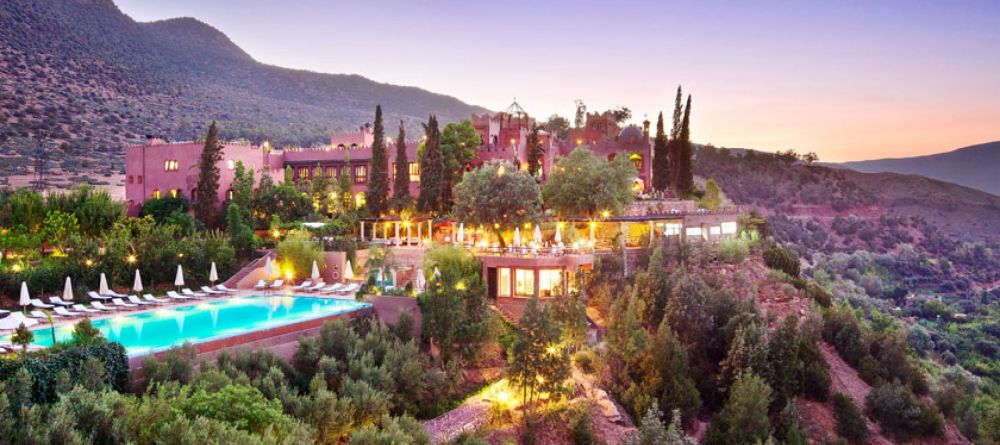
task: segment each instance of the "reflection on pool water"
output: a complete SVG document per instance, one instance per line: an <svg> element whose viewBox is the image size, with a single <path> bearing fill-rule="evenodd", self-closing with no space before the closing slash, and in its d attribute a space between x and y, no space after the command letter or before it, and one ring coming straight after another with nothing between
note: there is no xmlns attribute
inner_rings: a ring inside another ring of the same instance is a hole
<svg viewBox="0 0 1000 445"><path fill-rule="evenodd" d="M168 349L178 346L187 341L194 344L277 327L313 319L326 317L370 307L370 303L299 296L251 296L229 298L158 309L134 314L120 313L112 317L91 322L108 340L121 343L126 349L129 356L139 356ZM52 346L52 336L49 328L36 327L34 344L41 346ZM56 340L61 341L71 339L73 324L55 327ZM0 338L9 341L10 334Z"/></svg>

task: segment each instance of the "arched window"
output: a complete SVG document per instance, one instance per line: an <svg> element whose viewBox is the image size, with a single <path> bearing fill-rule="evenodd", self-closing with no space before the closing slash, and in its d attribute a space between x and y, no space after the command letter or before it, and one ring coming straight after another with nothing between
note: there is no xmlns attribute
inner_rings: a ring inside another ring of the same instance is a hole
<svg viewBox="0 0 1000 445"><path fill-rule="evenodd" d="M357 208L360 208L365 206L366 202L365 195L363 192L360 192L355 195L355 204Z"/></svg>
<svg viewBox="0 0 1000 445"><path fill-rule="evenodd" d="M158 188L154 188L152 192L153 199L158 199L161 197L161 193L159 189Z"/></svg>

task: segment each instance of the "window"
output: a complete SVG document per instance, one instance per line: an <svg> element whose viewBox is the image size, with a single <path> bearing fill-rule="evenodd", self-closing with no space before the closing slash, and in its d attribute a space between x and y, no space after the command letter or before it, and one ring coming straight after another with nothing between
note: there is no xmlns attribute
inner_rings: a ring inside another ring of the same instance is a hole
<svg viewBox="0 0 1000 445"><path fill-rule="evenodd" d="M170 194L171 198L177 198L179 194L179 190L177 189L170 189Z"/></svg>
<svg viewBox="0 0 1000 445"><path fill-rule="evenodd" d="M505 297L511 296L510 279L510 268L498 268L498 296Z"/></svg>
<svg viewBox="0 0 1000 445"><path fill-rule="evenodd" d="M411 162L408 164L409 172L409 178L411 182L420 182L420 168L419 163L415 162Z"/></svg>
<svg viewBox="0 0 1000 445"><path fill-rule="evenodd" d="M690 227L685 230L685 232L686 236L691 237L699 237L703 236L703 232L701 227Z"/></svg>
<svg viewBox="0 0 1000 445"><path fill-rule="evenodd" d="M130 175L128 176L127 177L127 182L128 184L132 184L134 180L134 177Z"/></svg>
<svg viewBox="0 0 1000 445"><path fill-rule="evenodd" d="M336 167L326 167L326 175L331 178L336 177L337 173L337 171Z"/></svg>
<svg viewBox="0 0 1000 445"><path fill-rule="evenodd" d="M727 235L735 235L737 232L737 222L723 222L721 225L721 230L722 234Z"/></svg>
<svg viewBox="0 0 1000 445"><path fill-rule="evenodd" d="M552 296L561 288L562 282L562 270L558 269L551 269L547 270L539 270L539 293L541 296L548 297Z"/></svg>
<svg viewBox="0 0 1000 445"><path fill-rule="evenodd" d="M709 234L713 236L717 236L721 235L721 227L719 226L711 226L709 229Z"/></svg>
<svg viewBox="0 0 1000 445"><path fill-rule="evenodd" d="M229 189L226 193L227 200L232 200L234 196L233 190L231 189Z"/></svg>
<svg viewBox="0 0 1000 445"><path fill-rule="evenodd" d="M515 272L515 293L519 296L534 296L534 270L516 269Z"/></svg>
<svg viewBox="0 0 1000 445"><path fill-rule="evenodd" d="M298 173L299 173L298 177L301 179L308 179L309 175L309 168L305 167L304 168L300 168Z"/></svg>
<svg viewBox="0 0 1000 445"><path fill-rule="evenodd" d="M365 206L366 202L365 195L363 192L360 192L355 195L355 204L357 208L360 208Z"/></svg>
<svg viewBox="0 0 1000 445"><path fill-rule="evenodd" d="M680 223L666 223L665 228L664 235L669 236L680 235L682 226Z"/></svg>
<svg viewBox="0 0 1000 445"><path fill-rule="evenodd" d="M359 184L367 182L367 165L359 165L354 167L354 182Z"/></svg>
<svg viewBox="0 0 1000 445"><path fill-rule="evenodd" d="M227 160L227 169L230 170L234 170L235 168L235 161L231 159L229 160Z"/></svg>
<svg viewBox="0 0 1000 445"><path fill-rule="evenodd" d="M159 199L161 196L160 190L155 188L154 188L152 192L153 199Z"/></svg>
<svg viewBox="0 0 1000 445"><path fill-rule="evenodd" d="M138 185L143 183L143 176L141 175L139 175L136 177Z"/></svg>
<svg viewBox="0 0 1000 445"><path fill-rule="evenodd" d="M165 163L165 171L167 172L178 171L179 169L179 161L175 160L166 160Z"/></svg>

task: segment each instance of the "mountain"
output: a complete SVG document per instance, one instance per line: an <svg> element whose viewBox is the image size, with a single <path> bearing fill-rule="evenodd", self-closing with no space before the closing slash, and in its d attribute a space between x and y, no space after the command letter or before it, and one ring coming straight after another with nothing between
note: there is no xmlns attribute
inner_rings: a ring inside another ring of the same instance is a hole
<svg viewBox="0 0 1000 445"><path fill-rule="evenodd" d="M883 159L842 163L836 165L861 172L873 173L886 172L921 175L926 177L957 184L1000 195L1000 177L997 173L1000 169L1000 140L971 146L944 153L916 157Z"/></svg>
<svg viewBox="0 0 1000 445"><path fill-rule="evenodd" d="M454 98L421 89L376 82L358 75L319 73L260 64L217 29L190 17L140 24L121 12L111 0L5 0L0 3L0 121L6 124L0 132L0 142L6 150L0 168L3 174L24 174L40 139L44 141L51 168L67 171L91 170L106 173L121 171L121 146L151 134L173 139L191 139L203 133L210 121L219 120L224 139L247 138L256 142L267 140L278 146L323 144L331 131L352 129L372 119L376 103L383 105L388 123L402 118L414 133L431 112L444 121L461 120L486 109L464 103Z"/></svg>

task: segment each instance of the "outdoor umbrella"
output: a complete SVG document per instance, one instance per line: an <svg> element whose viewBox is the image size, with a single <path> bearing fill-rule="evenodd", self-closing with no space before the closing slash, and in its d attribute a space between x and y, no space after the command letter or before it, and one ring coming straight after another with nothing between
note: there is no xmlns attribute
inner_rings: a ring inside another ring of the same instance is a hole
<svg viewBox="0 0 1000 445"><path fill-rule="evenodd" d="M99 294L102 295L106 295L110 292L108 283L106 277L105 273L102 272L100 275Z"/></svg>
<svg viewBox="0 0 1000 445"><path fill-rule="evenodd" d="M354 276L350 260L347 260L343 277L344 281L351 280L355 277Z"/></svg>
<svg viewBox="0 0 1000 445"><path fill-rule="evenodd" d="M542 243L542 237L541 230L539 225L535 225L534 229L533 240L536 245L541 245Z"/></svg>
<svg viewBox="0 0 1000 445"><path fill-rule="evenodd" d="M273 266L270 257L267 257L266 260L264 268L264 273L266 278L269 279L273 274Z"/></svg>
<svg viewBox="0 0 1000 445"><path fill-rule="evenodd" d="M463 243L464 235L464 223L460 223L457 234L456 240L458 244L462 244Z"/></svg>
<svg viewBox="0 0 1000 445"><path fill-rule="evenodd" d="M139 270L137 268L136 270L135 277L133 286L133 290L138 293L141 293L143 290L143 286Z"/></svg>
<svg viewBox="0 0 1000 445"><path fill-rule="evenodd" d="M27 285L25 281L22 281L20 293L19 303L26 312L26 306L30 304L30 297Z"/></svg>
<svg viewBox="0 0 1000 445"><path fill-rule="evenodd" d="M515 228L513 238L513 245L515 246L519 246L521 242L521 240L519 228Z"/></svg>
<svg viewBox="0 0 1000 445"><path fill-rule="evenodd" d="M559 225L557 225L554 239L554 243L558 245L562 244L561 230Z"/></svg>
<svg viewBox="0 0 1000 445"><path fill-rule="evenodd" d="M311 276L310 276L314 283L318 280L320 279L320 273L318 265L316 261L314 260L312 264L312 267Z"/></svg>
<svg viewBox="0 0 1000 445"><path fill-rule="evenodd" d="M423 292L425 288L426 284L426 279L422 268L418 268L416 273L415 284L416 290L419 292Z"/></svg>
<svg viewBox="0 0 1000 445"><path fill-rule="evenodd" d="M381 285L382 287L384 279L383 272L381 268L377 269L376 281L380 287Z"/></svg>
<svg viewBox="0 0 1000 445"><path fill-rule="evenodd" d="M213 285L214 287L215 282L219 279L216 264L214 261L211 264L211 266L209 276L209 280Z"/></svg>
<svg viewBox="0 0 1000 445"><path fill-rule="evenodd" d="M174 286L180 287L185 285L184 281L183 270L181 265L178 265L177 271L174 284L176 285Z"/></svg>
<svg viewBox="0 0 1000 445"><path fill-rule="evenodd" d="M432 279L435 278L440 278L441 274L439 269L436 265L435 267L432 275Z"/></svg>
<svg viewBox="0 0 1000 445"><path fill-rule="evenodd" d="M73 301L73 290L70 276L67 276L65 284L63 293L62 300L67 301Z"/></svg>

